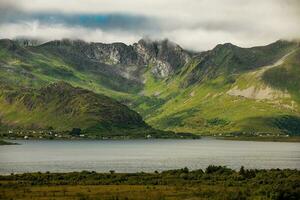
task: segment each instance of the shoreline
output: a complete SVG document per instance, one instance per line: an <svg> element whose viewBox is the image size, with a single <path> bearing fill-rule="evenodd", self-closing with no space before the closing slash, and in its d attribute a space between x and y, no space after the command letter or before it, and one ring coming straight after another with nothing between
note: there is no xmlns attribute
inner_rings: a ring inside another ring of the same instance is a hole
<svg viewBox="0 0 300 200"><path fill-rule="evenodd" d="M1 147L3 145L20 145L17 143L5 141L6 140L14 141L9 139L3 139L5 140L1 139L0 138L0 143Z"/></svg>
<svg viewBox="0 0 300 200"><path fill-rule="evenodd" d="M105 139L99 138L56 138L52 139L46 138L29 138L25 139L21 137L19 138L1 138L0 141L8 140L9 141L146 141L165 140L179 140L177 141L184 140L200 140L204 138L208 138L205 136L206 137L199 136L201 137L193 138L152 138L109 138ZM18 145L18 143L14 143L10 142L8 143L14 144Z"/></svg>
<svg viewBox="0 0 300 200"><path fill-rule="evenodd" d="M163 138L143 138L145 137L137 138L124 138L120 137L112 138L76 138L44 138L32 137L24 139L23 137L9 138L0 138L0 145L18 145L18 143L14 143L5 141L4 140L14 141L21 140L27 141L25 140L32 141L110 141L143 140L193 140L197 140L214 139L219 140L240 141L246 141L267 142L288 142L299 143L300 141L300 136L287 136L289 137L283 136L285 137L277 136L267 136L263 137L253 136L222 136L200 135L196 136L198 137L188 138L190 137L182 138L177 137L171 138L173 137Z"/></svg>
<svg viewBox="0 0 300 200"><path fill-rule="evenodd" d="M300 136L296 136L282 137L275 136L259 137L255 137L249 136L251 137L243 136L236 136L218 137L219 136L213 138L215 138L221 140L239 141L247 141L264 142L288 142L299 143L300 141Z"/></svg>
<svg viewBox="0 0 300 200"><path fill-rule="evenodd" d="M224 165L217 166L213 165L208 165L207 167L194 169L190 169L186 167L184 168L173 168L161 170L145 171L142 170L133 172L120 171L112 170L105 171L85 170L65 171L38 171L18 172L13 172L1 173L0 171L0 181L1 183L1 178L6 177L8 177L17 176L42 174L47 175L62 175L79 174L83 173L94 174L100 174L105 175L112 174L111 171L113 171L113 174L117 175L121 175L128 174L126 175L144 174L156 174L163 173L171 171L178 171L184 169L189 169L190 172L194 172L201 171L205 172L206 169L211 166L220 168L229 169L230 171L238 173L241 167L242 167L246 170L253 171L286 171L284 170L293 171L298 171L300 174L300 168L248 168L244 166L242 166L238 168L231 168Z"/></svg>

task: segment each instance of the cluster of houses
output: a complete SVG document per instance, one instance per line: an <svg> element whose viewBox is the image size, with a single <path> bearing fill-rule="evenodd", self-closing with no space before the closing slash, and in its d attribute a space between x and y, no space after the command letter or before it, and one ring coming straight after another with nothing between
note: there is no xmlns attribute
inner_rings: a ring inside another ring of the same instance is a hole
<svg viewBox="0 0 300 200"><path fill-rule="evenodd" d="M35 130L21 131L9 130L8 133L9 135L16 136L20 137L21 136L25 139L29 139L30 136L37 137L41 139L44 137L49 136L51 136L61 138L62 136L62 135L54 133L53 131L45 130L41 130L37 131Z"/></svg>
<svg viewBox="0 0 300 200"><path fill-rule="evenodd" d="M27 140L28 139L31 137L37 138L41 139L50 137L61 138L66 137L62 134L60 134L53 132L55 131L47 130L29 130L25 131L15 130L8 130L8 135L12 137L22 137ZM80 134L79 137L85 137L85 134Z"/></svg>
<svg viewBox="0 0 300 200"><path fill-rule="evenodd" d="M251 136L268 137L275 137L273 136L282 137L289 137L289 135L287 134L276 134L276 135L268 133L256 132L251 133L247 132L240 132L242 133L238 132L240 133L222 133L212 135L214 136L222 136L229 137L236 136L234 137L243 136Z"/></svg>

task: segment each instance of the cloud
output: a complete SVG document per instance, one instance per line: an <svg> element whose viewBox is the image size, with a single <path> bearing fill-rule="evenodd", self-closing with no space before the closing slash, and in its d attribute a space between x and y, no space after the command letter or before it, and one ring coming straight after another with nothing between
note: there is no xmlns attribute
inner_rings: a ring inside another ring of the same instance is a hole
<svg viewBox="0 0 300 200"><path fill-rule="evenodd" d="M47 39L57 39L70 37L83 39L88 41L103 42L113 42L120 41L128 44L137 41L140 37L161 38L168 38L186 48L197 50L204 50L209 49L220 43L231 42L241 46L263 45L279 39L287 39L300 38L300 28L299 24L300 14L300 0L294 0L181 0L89 0L70 0L66 1L56 0L47 1L43 0L0 0L0 37L37 36Z"/></svg>
<svg viewBox="0 0 300 200"><path fill-rule="evenodd" d="M0 30L5 30L5 33L0 31L0 38L4 38L9 35L13 38L21 37L36 38L46 41L48 40L65 39L63 38L79 39L84 40L89 42L102 41L100 42L110 43L118 41L126 41L127 45L135 42L143 36L136 36L132 34L125 32L120 31L108 32L101 29L91 29L78 26L70 27L65 26L62 24L50 25L52 26L39 24L39 21L33 21L20 24L0 24Z"/></svg>
<svg viewBox="0 0 300 200"><path fill-rule="evenodd" d="M36 13L26 13L18 11L18 14L6 13L5 17L1 18L0 23L22 23L25 21L39 21L39 23L44 24L52 25L59 24L63 24L67 26L80 26L88 28L101 28L106 30L111 29L136 30L140 29L143 30L148 30L152 28L153 21L155 21L153 18L149 19L143 16L137 16L125 14L73 14L51 13L44 13L40 12Z"/></svg>

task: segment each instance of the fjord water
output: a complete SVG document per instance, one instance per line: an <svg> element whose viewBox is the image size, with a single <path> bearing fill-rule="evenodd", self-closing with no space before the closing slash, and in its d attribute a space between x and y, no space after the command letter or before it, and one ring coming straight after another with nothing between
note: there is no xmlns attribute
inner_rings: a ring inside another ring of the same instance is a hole
<svg viewBox="0 0 300 200"><path fill-rule="evenodd" d="M270 142L238 141L220 140L205 138L200 140L118 140L92 141L86 140L76 141L18 140L19 145L14 145L0 146L0 174L45 171L56 172L64 172L88 170L90 171L105 172L112 170L119 172L152 172L155 170L164 170L182 168L186 166L191 169L206 168L209 164L218 165L224 165L237 170L242 165L248 168L295 168L300 169L300 143Z"/></svg>

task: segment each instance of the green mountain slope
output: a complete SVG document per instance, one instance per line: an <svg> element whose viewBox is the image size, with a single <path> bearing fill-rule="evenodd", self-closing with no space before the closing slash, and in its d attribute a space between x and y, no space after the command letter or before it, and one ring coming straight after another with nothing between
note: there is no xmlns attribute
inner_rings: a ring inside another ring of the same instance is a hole
<svg viewBox="0 0 300 200"><path fill-rule="evenodd" d="M212 134L243 133L260 135L265 134L299 134L299 112L299 76L299 42L278 41L270 45L250 48L241 48L231 44L219 45L209 51L197 53L187 51L175 44L168 41L154 41L142 40L130 46L121 43L105 44L66 40L49 42L44 45L24 47L11 40L0 40L0 82L16 89L23 87L38 89L52 83L62 80L72 85L87 89L99 94L104 94L115 99L141 114L146 122L155 128L180 132L188 132L200 134Z"/></svg>
<svg viewBox="0 0 300 200"><path fill-rule="evenodd" d="M190 85L196 83L202 82L208 79L215 78L221 75L230 77L235 74L254 69L267 65L271 64L275 62L295 47L295 44L290 42L284 41L278 41L266 46L247 48L241 48L232 44L228 43L222 45L218 45L210 51L202 53L193 59L193 66L188 66L189 72L182 75L186 76L185 81L182 83L185 85Z"/></svg>
<svg viewBox="0 0 300 200"><path fill-rule="evenodd" d="M15 90L6 86L1 86L0 102L1 118L1 122L6 125L13 127L18 127L31 130L40 129L53 129L57 131L69 131L73 128L80 128L90 134L107 134L105 133L126 135L125 133L132 131L132 134L138 130L142 134L146 131L151 129L143 120L140 115L123 105L108 97L86 90L72 87L72 86L63 82L58 82L42 88L38 90L30 89Z"/></svg>
<svg viewBox="0 0 300 200"><path fill-rule="evenodd" d="M182 72L168 80L158 80L153 79L146 83L147 94L161 98L164 103L157 109L151 112L151 105L142 105L141 109L146 108L147 113L145 117L146 121L159 128L177 131L184 131L205 134L243 133L260 135L263 134L300 134L299 107L299 102L295 99L294 95L290 96L290 92L285 88L276 88L274 85L268 86L263 79L263 72L270 68L273 64L277 66L279 60L283 63L288 63L290 58L299 52L297 51L293 54L289 54L299 48L297 43L279 41L266 47L257 47L245 49L226 44L221 47L229 46L229 53L234 48L234 57L231 52L228 56L223 56L215 52L210 56L203 59L201 55L194 58L183 68ZM192 83L185 84L191 74L198 79ZM253 57L256 61L246 60L247 57ZM299 69L299 63L294 65L294 68ZM294 76L298 77L299 73L294 73ZM275 77L282 77L278 73ZM234 60L239 60L239 62L234 62ZM205 64L210 62L210 66ZM291 77L285 77L289 80ZM201 73L197 73L200 69Z"/></svg>
<svg viewBox="0 0 300 200"><path fill-rule="evenodd" d="M58 56L57 56L49 50L43 48L45 47L31 47L25 48L10 40L0 40L0 68L1 72L0 76L2 82L8 83L19 86L25 85L29 87L38 88L52 82L56 82L62 80L73 84L73 85L91 89L95 91L100 90L105 93L113 94L117 94L125 88L123 87L130 88L135 87L135 83L122 77L108 68L109 67L101 63L96 63L77 54L72 57L68 55L68 51L60 48L56 48L57 54L62 53Z"/></svg>
<svg viewBox="0 0 300 200"><path fill-rule="evenodd" d="M297 51L292 52L292 53L284 62L277 66L273 68L269 69L263 74L263 78L264 82L272 87L279 89L279 90L288 91L299 104L300 100L300 66L300 49L295 50Z"/></svg>

